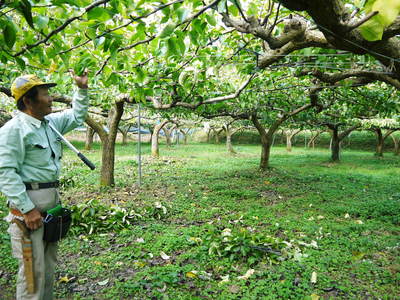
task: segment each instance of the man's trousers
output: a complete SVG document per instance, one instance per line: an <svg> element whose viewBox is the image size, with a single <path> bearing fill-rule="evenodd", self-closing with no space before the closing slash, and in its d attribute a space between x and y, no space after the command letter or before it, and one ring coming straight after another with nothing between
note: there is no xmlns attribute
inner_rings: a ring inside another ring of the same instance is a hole
<svg viewBox="0 0 400 300"><path fill-rule="evenodd" d="M33 264L33 268L35 287L35 294L28 294L22 255L22 246L21 241L23 234L16 224L10 223L8 231L11 237L12 255L19 260L19 268L17 278L17 283L16 300L49 300L53 299L53 293L54 273L56 261L57 247L57 243L49 243L43 241L43 226L36 230L31 232L30 237L32 242ZM59 194L57 188L50 188L46 189L34 190L27 191L29 197L39 211L44 212L56 206L59 202ZM11 213L6 217L7 221L11 222L14 217Z"/></svg>

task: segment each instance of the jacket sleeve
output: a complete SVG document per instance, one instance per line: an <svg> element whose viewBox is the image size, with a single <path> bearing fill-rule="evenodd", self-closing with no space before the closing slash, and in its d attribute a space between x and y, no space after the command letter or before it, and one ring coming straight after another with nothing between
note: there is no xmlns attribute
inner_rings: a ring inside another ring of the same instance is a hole
<svg viewBox="0 0 400 300"><path fill-rule="evenodd" d="M26 192L26 188L19 174L20 169L25 157L25 147L23 137L20 131L18 128L11 127L1 131L0 146L0 190L7 198L12 205L23 213L27 213L35 207Z"/></svg>
<svg viewBox="0 0 400 300"><path fill-rule="evenodd" d="M74 129L84 123L87 114L88 106L88 89L78 89L78 91L74 94L72 104L72 109L69 109L62 112L56 113L51 114L46 117L55 127L62 135Z"/></svg>

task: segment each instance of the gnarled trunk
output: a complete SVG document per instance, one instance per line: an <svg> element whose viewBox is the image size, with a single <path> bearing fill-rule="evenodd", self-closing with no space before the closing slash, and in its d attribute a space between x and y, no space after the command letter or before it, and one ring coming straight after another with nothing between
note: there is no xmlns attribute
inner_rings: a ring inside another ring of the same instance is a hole
<svg viewBox="0 0 400 300"><path fill-rule="evenodd" d="M334 127L336 128L332 128L331 148L331 160L334 162L338 162L340 159L340 141L338 131L338 127Z"/></svg>
<svg viewBox="0 0 400 300"><path fill-rule="evenodd" d="M301 130L287 130L286 132L285 130L286 140L286 150L289 152L293 151L292 150L292 140L294 136L298 134Z"/></svg>
<svg viewBox="0 0 400 300"><path fill-rule="evenodd" d="M400 155L400 138L398 138L393 135L391 135L392 139L394 143L394 155L396 156Z"/></svg>
<svg viewBox="0 0 400 300"><path fill-rule="evenodd" d="M182 133L184 142L184 145L187 145L187 139L190 129L186 129L188 130L186 131L182 129L180 129L179 132Z"/></svg>
<svg viewBox="0 0 400 300"><path fill-rule="evenodd" d="M310 149L311 145L314 150L315 147L315 142L318 137L322 132L323 131L317 131L315 135L313 135L307 145Z"/></svg>
<svg viewBox="0 0 400 300"><path fill-rule="evenodd" d="M172 143L171 140L171 131L173 131L167 128L163 128L164 136L165 134L166 144L169 148L170 147Z"/></svg>
<svg viewBox="0 0 400 300"><path fill-rule="evenodd" d="M232 141L232 131L229 125L228 124L224 126L225 131L226 135L226 147L228 152L232 154L236 154L236 152L233 148Z"/></svg>
<svg viewBox="0 0 400 300"><path fill-rule="evenodd" d="M124 101L116 102L112 110L110 110L109 117L109 130L108 134L103 128L102 125L98 123L89 117L87 117L86 121L89 126L93 128L100 137L102 144L102 161L100 181L100 185L107 186L112 186L115 184L114 175L115 153L115 144L118 130L118 126L122 116L124 109Z"/></svg>
<svg viewBox="0 0 400 300"><path fill-rule="evenodd" d="M272 130L272 126L268 132L265 129L258 120L257 116L258 115L254 114L251 116L251 120L259 133L262 147L260 163L259 168L262 170L266 170L269 166L270 152L273 138L273 134L274 134L276 130Z"/></svg>
<svg viewBox="0 0 400 300"><path fill-rule="evenodd" d="M384 142L388 136L392 135L393 132L395 132L395 130L388 130L384 135L380 128L374 128L373 130L377 138L377 142L375 156L382 157L383 157L383 154Z"/></svg>
<svg viewBox="0 0 400 300"><path fill-rule="evenodd" d="M383 157L383 150L384 140L383 136L382 131L380 128L373 129L373 130L377 138L377 142L376 147L375 156L382 157Z"/></svg>
<svg viewBox="0 0 400 300"><path fill-rule="evenodd" d="M95 132L90 126L88 126L86 132L85 146L85 150L91 150L92 148L93 140Z"/></svg>
<svg viewBox="0 0 400 300"><path fill-rule="evenodd" d="M351 132L360 127L359 125L355 125L347 129L340 133L339 132L339 126L341 125L335 124L326 124L331 131L332 136L331 141L330 150L331 148L331 161L336 162L340 161L340 153L341 143Z"/></svg>
<svg viewBox="0 0 400 300"><path fill-rule="evenodd" d="M151 156L156 158L159 157L159 134L160 130L169 122L166 120L156 125L152 133L151 144Z"/></svg>

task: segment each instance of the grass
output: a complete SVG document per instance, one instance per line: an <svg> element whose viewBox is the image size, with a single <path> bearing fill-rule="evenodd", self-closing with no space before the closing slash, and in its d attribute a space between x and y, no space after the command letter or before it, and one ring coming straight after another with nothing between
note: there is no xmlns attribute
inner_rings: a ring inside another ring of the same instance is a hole
<svg viewBox="0 0 400 300"><path fill-rule="evenodd" d="M164 216L147 215L134 221L131 226L122 230L91 234L71 235L61 243L56 288L57 299L319 299L396 299L400 293L400 226L399 158L388 154L383 158L375 158L371 152L344 151L341 164L333 164L328 161L329 151L295 148L291 154L278 147L273 149L270 170L264 173L257 171L260 146L236 145L237 156L226 154L224 145L192 144L161 148L161 159L149 158L149 145L144 145L143 185L139 190L136 185L137 168L135 144L117 147L116 184L115 188L101 188L97 186L100 171L91 172L68 151L64 152L63 197L66 206L94 199L108 206L114 204L137 211L160 202L168 210ZM10 256L10 249L5 222L1 222L0 299L12 299L14 293L16 264ZM272 259L272 254L258 252L251 246L258 237L269 237L276 241L285 241L297 246L298 256L291 252L281 261ZM247 251L245 255L209 254L210 248L223 244L221 234L229 228L234 239L230 245ZM99 144L87 155L98 165L100 161ZM0 207L2 217L6 209L3 200ZM310 282L314 272L317 282ZM247 278L237 279L247 273ZM75 144L82 149L82 143Z"/></svg>

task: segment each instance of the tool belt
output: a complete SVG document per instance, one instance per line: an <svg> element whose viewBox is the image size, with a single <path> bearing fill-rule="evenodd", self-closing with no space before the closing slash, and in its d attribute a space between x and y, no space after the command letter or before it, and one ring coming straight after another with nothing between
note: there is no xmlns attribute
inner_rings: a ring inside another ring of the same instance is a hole
<svg viewBox="0 0 400 300"><path fill-rule="evenodd" d="M66 208L61 208L56 216L49 213L46 216L43 221L44 225L44 231L43 240L49 242L56 242L60 240L65 237L69 229L72 222L72 218L71 214L72 214L70 210Z"/></svg>
<svg viewBox="0 0 400 300"><path fill-rule="evenodd" d="M24 183L26 187L26 190L36 190L40 189L55 188L59 187L59 181L54 181L56 182L38 183Z"/></svg>
<svg viewBox="0 0 400 300"><path fill-rule="evenodd" d="M44 229L43 240L47 242L56 242L60 240L65 237L69 229L72 222L72 218L70 209L65 208L61 208L56 215L50 214L46 212L42 213L41 214L43 218ZM23 214L19 210L14 208L10 208L10 213L14 215L19 217L23 217Z"/></svg>

